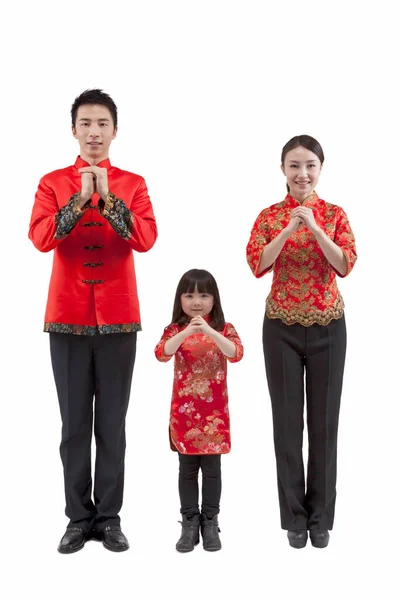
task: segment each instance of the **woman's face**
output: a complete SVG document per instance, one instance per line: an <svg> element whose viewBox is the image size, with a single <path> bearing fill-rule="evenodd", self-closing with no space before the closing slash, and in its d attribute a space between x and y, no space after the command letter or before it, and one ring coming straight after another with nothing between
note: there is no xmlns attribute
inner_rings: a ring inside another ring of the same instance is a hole
<svg viewBox="0 0 400 600"><path fill-rule="evenodd" d="M290 195L299 200L303 200L312 193L318 182L322 166L318 157L312 152L302 146L298 146L286 154L283 165L280 166L287 179L287 183L290 189Z"/></svg>

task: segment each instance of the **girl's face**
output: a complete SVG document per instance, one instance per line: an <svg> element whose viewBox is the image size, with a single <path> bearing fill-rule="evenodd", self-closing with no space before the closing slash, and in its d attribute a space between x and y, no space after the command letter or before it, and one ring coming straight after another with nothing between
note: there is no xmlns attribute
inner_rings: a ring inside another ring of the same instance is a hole
<svg viewBox="0 0 400 600"><path fill-rule="evenodd" d="M214 299L212 295L205 293L199 293L196 285L194 292L190 293L186 293L181 295L181 304L183 312L189 317L192 318L199 315L203 317L207 316L212 310L214 303Z"/></svg>
<svg viewBox="0 0 400 600"><path fill-rule="evenodd" d="M285 157L284 162L281 168L287 179L287 183L290 189L290 195L299 200L303 200L312 193L318 182L322 166L318 157L312 152L302 146L298 147L288 152Z"/></svg>

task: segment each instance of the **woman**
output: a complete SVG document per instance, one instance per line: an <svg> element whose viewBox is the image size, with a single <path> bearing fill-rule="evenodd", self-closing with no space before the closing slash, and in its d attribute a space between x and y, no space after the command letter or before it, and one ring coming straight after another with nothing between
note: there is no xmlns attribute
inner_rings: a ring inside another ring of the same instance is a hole
<svg viewBox="0 0 400 600"><path fill-rule="evenodd" d="M346 330L343 301L336 282L336 275L343 278L351 272L357 258L354 237L347 217L342 208L319 198L315 191L324 161L324 154L318 141L305 134L291 139L282 149L281 168L287 179L287 195L285 200L262 211L255 222L247 248L247 260L256 278L274 271L271 291L267 299L263 330L263 342L266 371L272 406L279 498L282 528L288 530L289 544L296 549L306 546L309 529L312 546L322 548L329 544L329 531L333 526L336 491L337 428L346 348ZM307 417L309 449L306 487L302 455L304 394L304 373L307 404Z"/></svg>

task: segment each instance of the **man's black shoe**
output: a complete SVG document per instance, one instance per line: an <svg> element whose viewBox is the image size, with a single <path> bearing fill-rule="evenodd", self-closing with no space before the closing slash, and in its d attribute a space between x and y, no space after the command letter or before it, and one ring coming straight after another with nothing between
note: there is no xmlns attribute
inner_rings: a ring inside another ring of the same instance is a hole
<svg viewBox="0 0 400 600"><path fill-rule="evenodd" d="M125 551L129 549L129 544L127 539L121 530L120 526L107 526L101 530L101 535L103 546L107 549L111 551L117 552L121 552Z"/></svg>
<svg viewBox="0 0 400 600"><path fill-rule="evenodd" d="M58 551L64 554L68 554L76 552L80 550L84 547L86 539L86 535L83 529L79 527L68 527L58 546Z"/></svg>

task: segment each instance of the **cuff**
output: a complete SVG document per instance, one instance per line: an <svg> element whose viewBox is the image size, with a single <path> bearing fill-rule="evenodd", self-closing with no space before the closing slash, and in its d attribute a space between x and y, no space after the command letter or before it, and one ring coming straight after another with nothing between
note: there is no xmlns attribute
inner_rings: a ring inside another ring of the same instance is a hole
<svg viewBox="0 0 400 600"><path fill-rule="evenodd" d="M72 196L66 205L62 207L55 217L56 226L55 239L61 239L67 236L72 230L83 215L84 211L79 207L80 197L80 191Z"/></svg>
<svg viewBox="0 0 400 600"><path fill-rule="evenodd" d="M108 193L102 209L102 214L109 222L112 227L119 235L125 239L130 239L132 235L134 219L133 215L121 199L117 198L110 190Z"/></svg>

